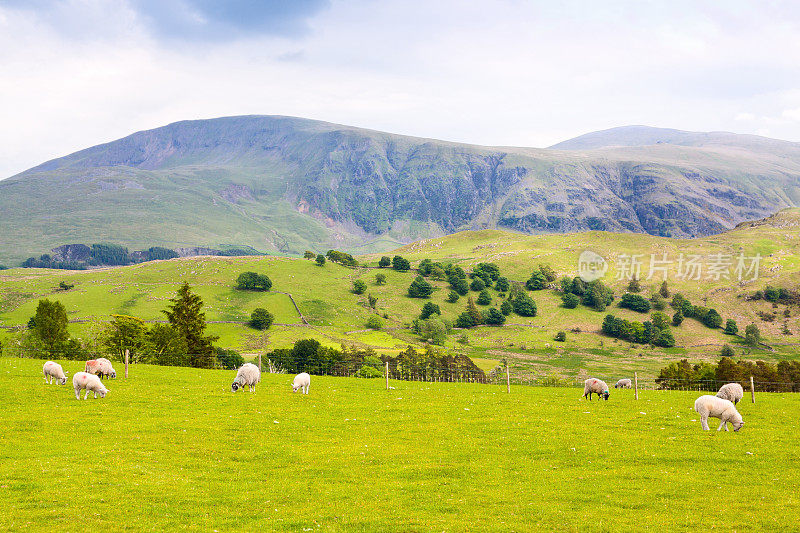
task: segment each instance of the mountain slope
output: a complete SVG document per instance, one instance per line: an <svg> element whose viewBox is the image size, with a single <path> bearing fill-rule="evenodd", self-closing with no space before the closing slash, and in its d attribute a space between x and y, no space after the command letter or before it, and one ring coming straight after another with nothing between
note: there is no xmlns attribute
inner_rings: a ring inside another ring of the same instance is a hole
<svg viewBox="0 0 800 533"><path fill-rule="evenodd" d="M729 134L717 141L689 141L686 132L669 134L672 142L641 146L662 134L638 130L624 134L628 142L590 150L483 147L396 135L303 119L275 116L245 116L174 123L55 159L0 182L0 262L13 262L66 243L108 241L132 247L246 245L272 253L301 253L306 249L340 248L357 252L384 251L419 238L443 235L466 229L504 228L531 233L580 231L590 229L682 236L716 234L743 221L761 218L785 207L800 205L800 157L796 144ZM609 141L575 142L577 146L608 146Z"/></svg>

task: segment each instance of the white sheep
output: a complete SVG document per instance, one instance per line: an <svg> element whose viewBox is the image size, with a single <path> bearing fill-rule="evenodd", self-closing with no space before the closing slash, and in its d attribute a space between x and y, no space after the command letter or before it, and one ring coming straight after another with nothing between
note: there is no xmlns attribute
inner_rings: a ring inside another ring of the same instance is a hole
<svg viewBox="0 0 800 533"><path fill-rule="evenodd" d="M105 358L98 358L97 360L100 364L100 377L107 377L112 379L116 379L116 373L112 365L111 361Z"/></svg>
<svg viewBox="0 0 800 533"><path fill-rule="evenodd" d="M80 392L82 389L86 389L84 400L88 399L89 392L94 392L94 398L96 398L99 393L101 398L105 398L106 394L111 390L106 388L97 376L86 372L77 372L73 377L73 383L76 399L80 399Z"/></svg>
<svg viewBox="0 0 800 533"><path fill-rule="evenodd" d="M304 372L297 375L294 379L292 385L293 392L296 392L301 389L303 394L308 394L310 385L310 374Z"/></svg>
<svg viewBox="0 0 800 533"><path fill-rule="evenodd" d="M244 388L244 386L248 386L251 393L255 390L255 385L260 382L261 377L261 373L258 367L251 363L246 363L239 368L236 376L232 384L232 392L236 392L240 388Z"/></svg>
<svg viewBox="0 0 800 533"><path fill-rule="evenodd" d="M595 378L592 378L585 380L584 385L585 384L583 397L586 398L588 394L588 399L591 400L592 393L596 393L599 397L603 397L605 400L608 400L609 394L609 390L607 384L601 380Z"/></svg>
<svg viewBox="0 0 800 533"><path fill-rule="evenodd" d="M51 384L55 378L56 385L66 385L67 377L61 365L52 361L47 361L43 366L43 371L45 382Z"/></svg>
<svg viewBox="0 0 800 533"><path fill-rule="evenodd" d="M734 405L738 403L743 397L744 393L742 386L738 383L728 383L721 387L716 395L716 397L724 399L733 402Z"/></svg>
<svg viewBox="0 0 800 533"><path fill-rule="evenodd" d="M704 430L709 431L708 421L708 417L719 418L721 421L718 431L724 427L728 431L727 423L730 422L733 426L735 431L739 431L744 424L743 420L733 403L728 400L709 395L703 395L696 400L694 406L694 410L701 415L701 425Z"/></svg>
<svg viewBox="0 0 800 533"><path fill-rule="evenodd" d="M631 380L626 378L627 379L621 379L617 381L615 385L615 389L620 388L626 388L630 389L632 387L632 383Z"/></svg>

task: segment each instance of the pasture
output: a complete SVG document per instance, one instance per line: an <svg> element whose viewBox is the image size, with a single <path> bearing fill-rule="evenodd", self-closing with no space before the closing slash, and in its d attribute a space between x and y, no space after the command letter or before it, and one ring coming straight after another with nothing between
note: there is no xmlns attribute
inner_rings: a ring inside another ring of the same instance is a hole
<svg viewBox="0 0 800 533"><path fill-rule="evenodd" d="M612 391L609 402L579 400L582 391L570 388L512 387L511 395L495 385L395 382L387 392L384 381L312 376L310 395L291 394L291 376L265 374L255 394L229 391L234 371L133 365L130 379L111 380L107 398L75 401L70 376L83 368L81 362L62 361L70 377L68 386L44 385L40 360L0 358L0 426L0 529L7 531L81 530L314 531L523 531L553 529L570 531L671 530L795 530L800 528L800 494L798 490L800 395L761 393L753 405L747 396L739 406L746 423L741 432L703 432L692 408L697 392L643 391L635 402L632 390Z"/></svg>

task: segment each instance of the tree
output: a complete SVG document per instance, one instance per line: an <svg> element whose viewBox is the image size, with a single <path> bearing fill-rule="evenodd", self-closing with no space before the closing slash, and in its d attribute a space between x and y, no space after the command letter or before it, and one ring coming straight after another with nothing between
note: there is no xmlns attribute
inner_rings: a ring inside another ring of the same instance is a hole
<svg viewBox="0 0 800 533"><path fill-rule="evenodd" d="M435 314L437 315L441 315L441 311L438 305L431 302L428 302L423 305L420 315L420 319L424 320Z"/></svg>
<svg viewBox="0 0 800 533"><path fill-rule="evenodd" d="M720 328L722 323L722 318L719 314L715 309L709 309L703 318L703 323L708 327L713 329Z"/></svg>
<svg viewBox="0 0 800 533"><path fill-rule="evenodd" d="M390 266L391 264L391 259L387 256L383 256L379 261L378 266L381 268L385 268Z"/></svg>
<svg viewBox="0 0 800 533"><path fill-rule="evenodd" d="M684 315L680 309L678 309L674 314L672 320L673 327L674 326L680 326L684 319Z"/></svg>
<svg viewBox="0 0 800 533"><path fill-rule="evenodd" d="M746 327L745 332L745 343L750 346L755 346L759 344L761 339L761 335L758 326L754 324L751 324Z"/></svg>
<svg viewBox="0 0 800 533"><path fill-rule="evenodd" d="M248 326L261 331L268 329L272 324L274 320L274 316L267 310L262 308L257 308L253 310Z"/></svg>
<svg viewBox="0 0 800 533"><path fill-rule="evenodd" d="M470 313L465 311L456 319L455 327L464 329L473 328L476 324L474 319Z"/></svg>
<svg viewBox="0 0 800 533"><path fill-rule="evenodd" d="M483 324L483 314L478 310L472 297L469 297L467 303L467 308L466 312L471 316L473 320L475 325Z"/></svg>
<svg viewBox="0 0 800 533"><path fill-rule="evenodd" d="M666 303L664 299L660 294L656 293L651 298L652 307L658 311L663 311L666 307Z"/></svg>
<svg viewBox="0 0 800 533"><path fill-rule="evenodd" d="M502 314L506 316L510 315L513 311L513 305L508 300L504 300L501 305L500 310Z"/></svg>
<svg viewBox="0 0 800 533"><path fill-rule="evenodd" d="M613 301L613 293L610 288L606 287L599 279L586 284L583 294L582 299L583 304L592 308L597 311L604 311L609 304ZM573 292L575 289L577 281L573 280ZM584 282L579 278L575 278L582 283Z"/></svg>
<svg viewBox="0 0 800 533"><path fill-rule="evenodd" d="M59 289L64 291L68 291L74 288L74 284L65 282L66 281L61 281L59 284Z"/></svg>
<svg viewBox="0 0 800 533"><path fill-rule="evenodd" d="M656 332L652 341L654 345L662 347L675 347L675 340L670 329L666 328Z"/></svg>
<svg viewBox="0 0 800 533"><path fill-rule="evenodd" d="M562 296L562 303L565 308L569 309L573 309L577 307L580 302L580 298L578 296L571 293L563 293Z"/></svg>
<svg viewBox="0 0 800 533"><path fill-rule="evenodd" d="M112 315L112 319L106 327L100 337L100 344L114 359L124 361L125 351L128 350L130 362L142 362L147 343L147 328L143 321L137 317L122 315Z"/></svg>
<svg viewBox="0 0 800 533"><path fill-rule="evenodd" d="M660 296L664 298L669 298L670 294L667 281L665 280L664 280L661 285L659 291Z"/></svg>
<svg viewBox="0 0 800 533"><path fill-rule="evenodd" d="M415 298L428 298L432 294L433 290L433 286L422 277L418 275L408 288L408 296Z"/></svg>
<svg viewBox="0 0 800 533"><path fill-rule="evenodd" d="M651 305L649 301L640 295L630 293L622 294L619 305L621 308L625 308L644 313L649 312L651 308Z"/></svg>
<svg viewBox="0 0 800 533"><path fill-rule="evenodd" d="M629 293L637 293L641 291L641 285L637 276L635 276L629 281L627 289Z"/></svg>
<svg viewBox="0 0 800 533"><path fill-rule="evenodd" d="M540 271L538 270L533 272L531 276L527 281L525 285L528 290L541 290L545 288L546 284L546 276Z"/></svg>
<svg viewBox="0 0 800 533"><path fill-rule="evenodd" d="M450 278L449 282L453 290L459 294L459 295L464 296L469 293L469 283L463 278L459 278Z"/></svg>
<svg viewBox="0 0 800 533"><path fill-rule="evenodd" d="M324 255L320 254L319 253L316 257L316 262L317 266L324 266L326 262L326 259Z"/></svg>
<svg viewBox="0 0 800 533"><path fill-rule="evenodd" d="M654 329L660 330L669 328L670 320L666 314L662 312L655 312L651 315L651 319Z"/></svg>
<svg viewBox="0 0 800 533"><path fill-rule="evenodd" d="M450 290L447 297L447 301L451 303L454 303L458 301L460 296L459 295L455 290Z"/></svg>
<svg viewBox="0 0 800 533"><path fill-rule="evenodd" d="M144 361L151 362L162 365L175 366L189 366L188 349L185 339L171 326L167 324L154 324L147 332L147 342L146 347L147 353L143 358Z"/></svg>
<svg viewBox="0 0 800 533"><path fill-rule="evenodd" d="M539 264L539 270L545 278L546 282L552 282L556 280L557 276L554 270L549 265L543 264Z"/></svg>
<svg viewBox="0 0 800 533"><path fill-rule="evenodd" d="M493 307L487 310L484 320L486 324L493 325L502 325L506 320L506 316L500 311Z"/></svg>
<svg viewBox="0 0 800 533"><path fill-rule="evenodd" d="M47 299L43 299L38 302L36 311L30 322L32 333L43 343L45 351L49 354L55 354L69 339L67 314L64 305L59 301L51 301Z"/></svg>
<svg viewBox="0 0 800 533"><path fill-rule="evenodd" d="M616 318L613 315L609 314L604 318L601 328L602 332L607 335L616 338L620 336L620 325Z"/></svg>
<svg viewBox="0 0 800 533"><path fill-rule="evenodd" d="M366 283L362 280L358 279L353 282L353 285L352 292L358 295L362 294L366 291L367 287Z"/></svg>
<svg viewBox="0 0 800 533"><path fill-rule="evenodd" d="M313 252L308 250L304 252L304 258L310 260L315 259L316 254Z"/></svg>
<svg viewBox="0 0 800 533"><path fill-rule="evenodd" d="M728 344L724 344L721 350L720 355L722 357L726 357L730 358L734 356L735 354L733 349Z"/></svg>
<svg viewBox="0 0 800 533"><path fill-rule="evenodd" d="M370 308L375 309L377 304L378 298L374 296L370 293L369 295L368 293L368 303Z"/></svg>
<svg viewBox="0 0 800 533"><path fill-rule="evenodd" d="M564 331L560 331L554 336L554 340L560 342L565 342L567 337L566 332Z"/></svg>
<svg viewBox="0 0 800 533"><path fill-rule="evenodd" d="M392 267L396 270L402 272L407 272L410 268L410 262L406 259L396 254L392 260Z"/></svg>
<svg viewBox="0 0 800 533"><path fill-rule="evenodd" d="M566 294L568 293L572 293L572 279L571 279L567 276L563 276L560 280L560 284L562 293Z"/></svg>
<svg viewBox="0 0 800 533"><path fill-rule="evenodd" d="M479 277L475 277L470 285L470 289L474 291L479 292L483 291L486 287L486 285L483 279Z"/></svg>
<svg viewBox="0 0 800 533"><path fill-rule="evenodd" d="M236 351L219 347L215 349L217 363L222 368L228 370L236 370L244 364L244 358Z"/></svg>
<svg viewBox="0 0 800 533"><path fill-rule="evenodd" d="M585 292L587 287L587 283L580 277L577 276L573 278L571 286L571 292L579 296L583 296Z"/></svg>
<svg viewBox="0 0 800 533"><path fill-rule="evenodd" d="M509 290L510 284L508 279L504 277L499 277L496 282L495 285L495 289L499 292L506 292Z"/></svg>
<svg viewBox="0 0 800 533"><path fill-rule="evenodd" d="M536 316L537 308L535 301L530 296L523 292L519 292L513 299L511 302L515 313L521 316L530 317Z"/></svg>
<svg viewBox="0 0 800 533"><path fill-rule="evenodd" d="M383 326L383 322L381 318L376 314L372 314L367 320L365 324L367 328L375 330L380 330Z"/></svg>
<svg viewBox="0 0 800 533"><path fill-rule="evenodd" d="M162 311L166 316L169 323L180 335L186 343L190 366L201 368L212 368L214 364L214 349L212 344L218 337L203 335L206 327L205 314L201 311L203 304L202 299L192 292L188 283L184 282L174 298L170 299L171 303L166 310Z"/></svg>
<svg viewBox="0 0 800 533"><path fill-rule="evenodd" d="M491 297L488 291L484 289L480 293L476 301L477 304L482 305L489 305L491 302Z"/></svg>
<svg viewBox="0 0 800 533"><path fill-rule="evenodd" d="M440 315L433 315L427 319L416 319L413 323L413 331L420 336L423 340L432 344L443 345L452 327L450 323L441 319Z"/></svg>
<svg viewBox="0 0 800 533"><path fill-rule="evenodd" d="M437 264L437 265L432 268L430 272L430 277L435 280L442 281L447 279L447 275L445 271L442 267Z"/></svg>
<svg viewBox="0 0 800 533"><path fill-rule="evenodd" d="M236 290L257 291L261 292L270 290L272 286L272 282L268 276L259 274L255 272L244 272L239 275L236 282Z"/></svg>
<svg viewBox="0 0 800 533"><path fill-rule="evenodd" d="M386 275L383 273L377 273L375 277L375 281L377 285L385 285L387 281Z"/></svg>
<svg viewBox="0 0 800 533"><path fill-rule="evenodd" d="M736 335L738 332L738 326L735 320L731 319L727 319L724 331L725 334L732 335Z"/></svg>

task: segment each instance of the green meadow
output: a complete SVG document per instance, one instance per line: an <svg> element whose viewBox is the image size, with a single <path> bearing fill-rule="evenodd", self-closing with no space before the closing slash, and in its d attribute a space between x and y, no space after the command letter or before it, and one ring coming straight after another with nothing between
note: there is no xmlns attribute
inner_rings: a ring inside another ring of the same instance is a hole
<svg viewBox="0 0 800 533"><path fill-rule="evenodd" d="M797 491L799 395L763 393L738 405L746 423L741 432L703 432L692 406L698 392L642 391L637 402L631 390L612 391L609 402L581 400L579 389L513 386L509 395L503 386L392 381L388 391L383 381L313 376L309 395L291 394L291 376L265 374L255 393L230 392L233 371L132 365L130 379L109 380L107 398L76 401L71 386L44 385L39 360L0 358L0 425L0 529L7 531L170 531L526 531L545 529L565 531L724 530L788 531L800 528L800 495ZM64 361L69 375L81 369L81 362Z"/></svg>

